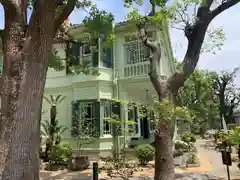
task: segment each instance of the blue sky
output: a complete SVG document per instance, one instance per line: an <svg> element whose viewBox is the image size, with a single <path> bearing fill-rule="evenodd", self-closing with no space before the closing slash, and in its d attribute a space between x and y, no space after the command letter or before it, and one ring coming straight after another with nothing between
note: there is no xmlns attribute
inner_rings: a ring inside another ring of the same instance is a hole
<svg viewBox="0 0 240 180"><path fill-rule="evenodd" d="M240 4L239 4L231 8L226 11L213 20L210 26L216 27L223 26L226 36L226 40L222 49L222 50L215 55L211 54L212 53L202 55L199 62L198 67L201 68L218 71L225 70L230 70L240 65L240 26L238 23L237 19L240 19ZM97 4L98 8L103 9L110 11L115 15L116 21L123 21L128 12L128 9L124 8L122 0L92 0ZM175 55L177 59L181 60L183 58L186 48L187 42L182 32L175 29L171 29L170 33L174 55ZM84 16L86 15L84 11L80 10L75 10L70 16L70 21L75 24L80 23ZM0 27L3 27L4 22L2 7L0 7ZM146 3L140 8L142 12L150 11L150 6ZM240 87L240 73L238 73L237 82Z"/></svg>

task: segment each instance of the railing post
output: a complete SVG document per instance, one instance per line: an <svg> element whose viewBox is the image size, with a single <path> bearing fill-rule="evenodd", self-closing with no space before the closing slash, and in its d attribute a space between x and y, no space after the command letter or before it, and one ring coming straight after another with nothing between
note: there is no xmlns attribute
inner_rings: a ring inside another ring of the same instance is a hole
<svg viewBox="0 0 240 180"><path fill-rule="evenodd" d="M93 177L92 175L93 179L94 180L98 180L99 179L98 176L99 173L98 164L99 163L95 162L93 164Z"/></svg>

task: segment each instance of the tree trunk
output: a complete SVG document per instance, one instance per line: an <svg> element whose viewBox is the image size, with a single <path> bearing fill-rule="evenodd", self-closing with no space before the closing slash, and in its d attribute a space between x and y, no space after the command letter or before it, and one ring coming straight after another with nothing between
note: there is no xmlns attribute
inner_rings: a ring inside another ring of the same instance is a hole
<svg viewBox="0 0 240 180"><path fill-rule="evenodd" d="M163 124L162 123L158 129L162 132L156 133L156 134L155 138L156 140L155 146L156 144L155 159L155 173L154 180L174 180L175 178L174 168L173 149L173 142L172 135L169 135L169 133L165 131L162 130L166 128L167 127ZM169 129L169 131L173 131L175 129Z"/></svg>
<svg viewBox="0 0 240 180"><path fill-rule="evenodd" d="M33 61L29 61L29 63L24 63L23 71L18 76L12 70L8 73L6 67L4 70L2 75L4 80L4 88L3 86L4 93L2 97L2 105L3 109L2 114L2 118L6 123L1 124L0 135L1 148L0 153L1 164L0 165L0 179L9 180L35 180L39 179L39 139L40 135L39 130L39 119L41 112L41 100L43 96L43 92L46 78L47 64L42 61L35 61L36 59ZM23 62L25 58L19 59L15 59L18 57L11 57L10 62L12 66L21 66L19 62ZM3 58L9 59L8 54Z"/></svg>
<svg viewBox="0 0 240 180"><path fill-rule="evenodd" d="M40 1L38 5L40 9L34 8L27 33L25 35L25 24L23 27L18 18L21 18L21 14L16 17L16 13L12 15L10 11L14 11L13 4L6 4L5 11L5 18L9 20L5 22L5 34L3 39L4 51L4 55L3 70L1 78L1 107L0 130L0 162L0 179L5 180L39 180L39 148L40 144L39 140L40 134L40 127L39 118L41 115L41 107L48 65L48 58L52 47L53 25L55 9L49 7L44 9L46 2ZM41 11L47 9L44 13L40 13Z"/></svg>
<svg viewBox="0 0 240 180"><path fill-rule="evenodd" d="M48 66L48 58L52 48L53 38L64 20L68 17L75 7L77 0L68 1L59 16L55 16L59 4L55 1L43 0L33 2L32 14L28 25L26 25L26 20L27 0L18 1L14 0L6 0L2 2L5 18L5 25L2 40L4 56L3 65L3 72L0 80L1 84L1 102L0 125L0 180L39 180L39 152L40 122L42 101Z"/></svg>

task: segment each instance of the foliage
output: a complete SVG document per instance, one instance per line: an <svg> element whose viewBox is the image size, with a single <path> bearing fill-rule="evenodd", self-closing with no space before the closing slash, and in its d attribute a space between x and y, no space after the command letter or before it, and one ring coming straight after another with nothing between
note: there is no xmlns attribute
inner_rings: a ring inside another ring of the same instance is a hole
<svg viewBox="0 0 240 180"><path fill-rule="evenodd" d="M235 127L232 131L231 129L229 132L229 133L226 138L227 138L227 140L234 144L235 144L239 145L240 143L240 126Z"/></svg>
<svg viewBox="0 0 240 180"><path fill-rule="evenodd" d="M105 162L106 167L107 175L112 178L120 178L124 180L130 180L130 177L138 170L138 166L137 165L134 161L130 161L126 160L125 155L121 154L118 159L114 158L110 157L111 156L105 157L101 157L101 160Z"/></svg>
<svg viewBox="0 0 240 180"><path fill-rule="evenodd" d="M219 127L219 120L218 101L215 99L213 86L214 78L215 73L196 69L186 82L185 82L183 87L180 90L181 103L189 109L190 113L194 115L196 117L194 118L193 119L193 123L191 123L191 130L196 133L205 128L215 128ZM179 64L176 65L179 67Z"/></svg>
<svg viewBox="0 0 240 180"><path fill-rule="evenodd" d="M216 74L214 78L213 89L214 87L214 92L219 102L218 106L221 119L223 116L227 124L232 123L234 123L232 114L233 115L234 110L240 103L240 93L239 88L237 88L235 82L234 84L234 79L239 68L235 68L232 72L222 71L221 74Z"/></svg>
<svg viewBox="0 0 240 180"><path fill-rule="evenodd" d="M64 143L60 144L53 146L52 150L49 153L49 164L52 165L66 165L70 159L72 155L72 147L67 143Z"/></svg>
<svg viewBox="0 0 240 180"><path fill-rule="evenodd" d="M113 29L112 24L114 20L114 16L110 13L104 10L98 10L96 6L92 6L88 17L87 15L83 21L83 25L84 24L87 30L88 35L92 38L90 39L95 39L98 37L103 36L108 37L109 41L113 40Z"/></svg>
<svg viewBox="0 0 240 180"><path fill-rule="evenodd" d="M155 153L155 148L149 144L143 144L138 146L137 145L136 151L136 155L141 165L147 165L149 161L152 161Z"/></svg>
<svg viewBox="0 0 240 180"><path fill-rule="evenodd" d="M185 36L187 36L187 30L191 30L191 29L197 21L197 16L198 16L197 12L201 6L205 3L201 0L193 1L164 1L151 1L149 2L161 7L156 10L155 9L155 13L151 12L150 11L149 16L146 17L149 21L158 25L158 27L162 28L162 23L166 20L168 21L171 27L185 32ZM216 52L221 50L224 42L226 40L224 31L222 27L214 27L212 26L207 29L206 37L201 49L201 53L207 53L212 52L210 53L216 54ZM142 15L140 10L132 7L133 1L123 1L126 2L125 6L132 9L127 16L126 20L138 22L144 20L144 15ZM142 2L135 2L139 5L142 5Z"/></svg>
<svg viewBox="0 0 240 180"><path fill-rule="evenodd" d="M189 153L186 163L189 164L199 164L199 160L195 153Z"/></svg>
<svg viewBox="0 0 240 180"><path fill-rule="evenodd" d="M55 49L53 48L50 54L49 58L49 62L48 66L51 68L53 68L57 71L61 71L65 69L65 66L64 66L62 61L60 57L59 57L57 53L58 53L57 49Z"/></svg>
<svg viewBox="0 0 240 180"><path fill-rule="evenodd" d="M132 134L136 133L135 128L131 127L137 123L133 120L127 119L128 120L121 119L119 115L112 112L111 117L103 119L107 122L111 124L112 139L113 139L112 157L102 158L101 159L106 163L107 167L107 173L111 178L118 177L119 177L124 180L129 180L129 179L137 169L137 165L132 161L128 160L128 158L126 158L126 149L128 142L127 137ZM116 106L120 106L125 109L132 110L138 104L127 101L122 100L112 99L111 103L112 107ZM120 139L124 139L121 143Z"/></svg>
<svg viewBox="0 0 240 180"><path fill-rule="evenodd" d="M47 139L51 140L51 143L55 144L59 144L61 140L61 136L67 129L68 131L68 128L64 126L58 124L58 120L56 119L53 124L49 124L51 123L47 120L43 121L41 124L41 134L42 136L47 138Z"/></svg>
<svg viewBox="0 0 240 180"><path fill-rule="evenodd" d="M79 105L76 111L75 110L75 115L74 120L75 124L72 129L73 135L77 142L77 150L79 155L81 154L83 149L85 148L90 144L94 143L96 140L96 138L94 138L94 134L96 133L96 129L94 125L90 123L84 118L87 114L86 107L83 105Z"/></svg>
<svg viewBox="0 0 240 180"><path fill-rule="evenodd" d="M188 144L191 143L195 143L196 142L196 138L195 138L194 134L193 134L189 132L185 132L181 137L182 141Z"/></svg>
<svg viewBox="0 0 240 180"><path fill-rule="evenodd" d="M181 106L183 107L177 106L177 107L171 102L166 99L165 99L160 102L155 100L154 103L153 107L153 111L155 114L156 123L160 123L163 121L169 121L176 117L182 118L190 122L191 122L194 116L191 114L187 107Z"/></svg>
<svg viewBox="0 0 240 180"><path fill-rule="evenodd" d="M117 159L120 154L120 153L125 154L125 150L128 143L127 137L136 133L136 129L132 127L137 123L133 120L127 119L128 120L121 119L119 115L112 112L111 117L107 118L103 118L105 119L103 120L111 124L111 130L113 138L113 157ZM116 106L118 103L122 108L127 109L129 110L127 111L133 110L134 106L135 108L137 104L132 102L128 101L113 99L112 98L111 104L112 106ZM123 141L121 145L120 138L123 138ZM121 128L122 126L123 128L123 129Z"/></svg>
<svg viewBox="0 0 240 180"><path fill-rule="evenodd" d="M48 156L50 151L51 152L53 146L60 144L61 140L61 136L68 128L64 126L60 125L59 126L59 122L57 119L57 110L56 108L57 104L61 103L66 97L61 95L55 96L50 95L50 98L48 98L44 96L44 99L51 105L50 114L50 121L48 120L43 121L41 124L41 128L40 133L41 131L41 136L45 137L46 139L45 157L44 158L45 161L48 161Z"/></svg>
<svg viewBox="0 0 240 180"><path fill-rule="evenodd" d="M175 149L178 150L188 150L188 144L183 141L179 140L176 140L175 143Z"/></svg>
<svg viewBox="0 0 240 180"><path fill-rule="evenodd" d="M66 99L66 96L58 95L56 96L50 95L48 99L45 95L44 98L51 106L56 106L56 105L61 103L62 101Z"/></svg>

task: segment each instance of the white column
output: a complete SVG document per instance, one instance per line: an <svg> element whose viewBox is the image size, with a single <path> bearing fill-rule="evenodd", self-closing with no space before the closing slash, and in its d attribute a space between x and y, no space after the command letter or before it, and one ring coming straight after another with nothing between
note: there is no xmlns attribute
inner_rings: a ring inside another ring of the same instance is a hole
<svg viewBox="0 0 240 180"><path fill-rule="evenodd" d="M102 102L100 102L100 137L103 136L104 126L104 106Z"/></svg>
<svg viewBox="0 0 240 180"><path fill-rule="evenodd" d="M98 40L98 50L97 48L98 54L98 67L101 67L102 66L101 59L102 59L101 56L102 52L101 43L101 37L99 37Z"/></svg>
<svg viewBox="0 0 240 180"><path fill-rule="evenodd" d="M141 116L139 107L137 107L137 119L138 127L137 125L138 129L138 134L137 132L136 136L140 137L141 131L141 123L140 122Z"/></svg>

